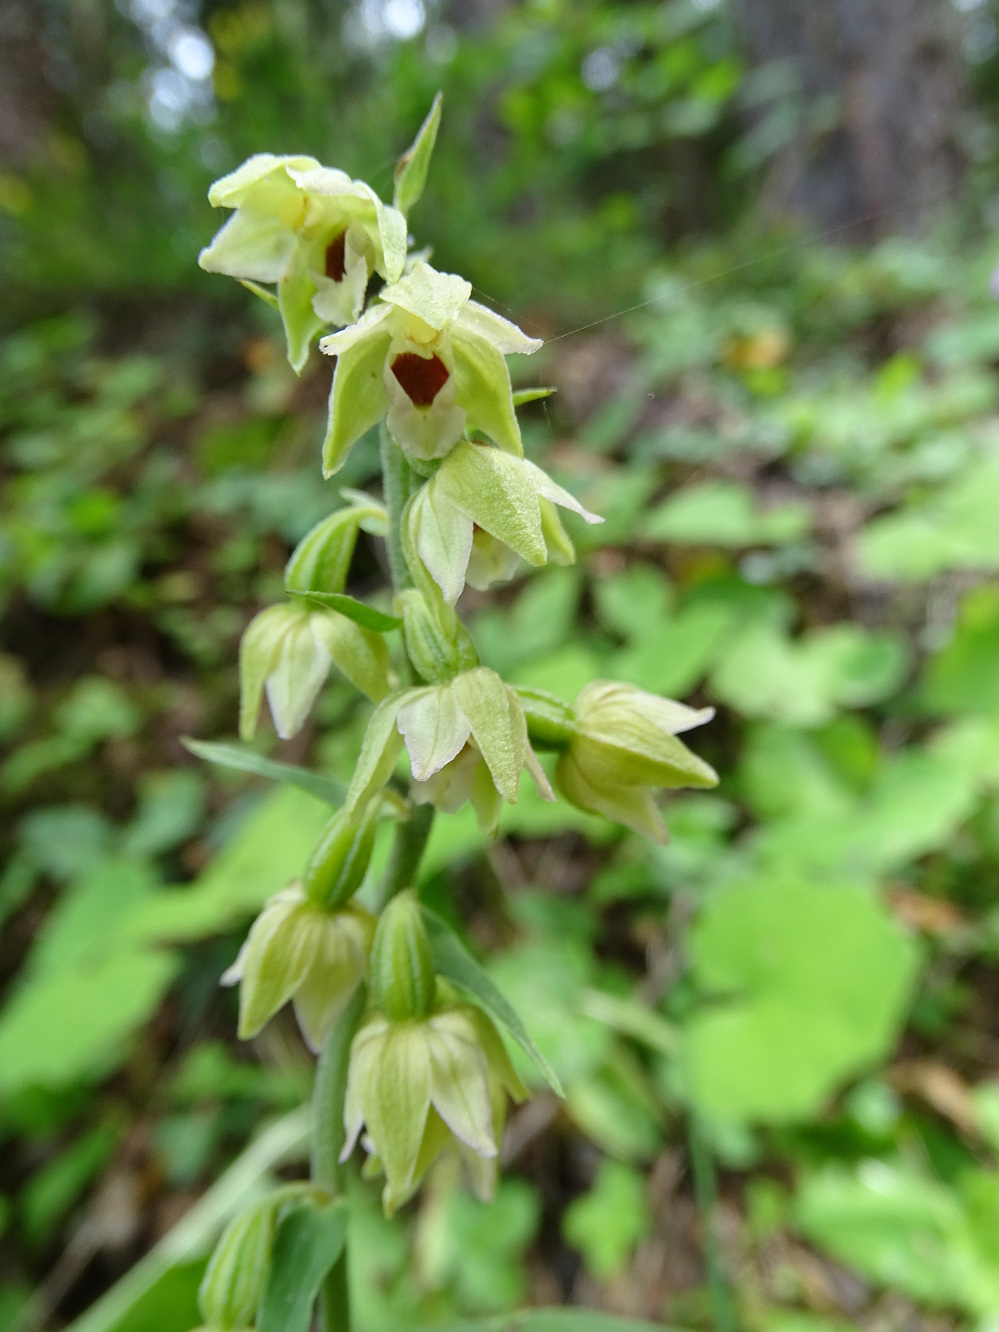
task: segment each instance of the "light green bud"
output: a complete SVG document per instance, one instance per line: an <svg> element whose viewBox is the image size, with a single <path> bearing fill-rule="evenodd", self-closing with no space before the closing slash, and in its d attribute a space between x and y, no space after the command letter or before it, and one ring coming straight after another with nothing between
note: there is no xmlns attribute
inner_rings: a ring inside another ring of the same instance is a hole
<svg viewBox="0 0 999 1332"><path fill-rule="evenodd" d="M370 501L367 505L352 503L335 512L312 528L297 545L285 568L285 586L289 594L313 592L343 592L359 531L366 522L384 520L384 508Z"/></svg>
<svg viewBox="0 0 999 1332"><path fill-rule="evenodd" d="M312 902L328 910L333 910L344 905L360 887L371 859L380 813L380 799L374 799L358 820L351 819L340 809L328 822L309 858L302 875L302 884L306 897Z"/></svg>
<svg viewBox="0 0 999 1332"><path fill-rule="evenodd" d="M244 1212L229 1223L214 1250L198 1292L199 1308L207 1323L222 1332L253 1327L272 1256L279 1206L273 1198L267 1198Z"/></svg>
<svg viewBox="0 0 999 1332"><path fill-rule="evenodd" d="M654 788L714 787L719 779L713 769L676 738L676 734L709 721L714 709L695 710L620 682L596 681L584 687L574 703L575 733L560 758L556 770L556 781L563 795L573 804L665 842L668 836L653 795Z"/></svg>
<svg viewBox="0 0 999 1332"><path fill-rule="evenodd" d="M429 683L443 682L451 679L460 672L478 665L478 658L472 640L456 615L437 596L437 608L415 587L400 592L395 599L395 612L402 617L407 656L420 678Z"/></svg>
<svg viewBox="0 0 999 1332"><path fill-rule="evenodd" d="M240 1011L238 1033L241 1039L251 1039L286 1002L292 999L299 1024L308 1046L318 1054L331 1027L346 1007L365 975L376 922L374 916L355 901L330 912L307 900L300 884L294 884L269 899L251 929L235 963L221 978L224 985L240 984Z"/></svg>
<svg viewBox="0 0 999 1332"><path fill-rule="evenodd" d="M371 986L377 1007L393 1022L404 1022L427 1017L433 1006L436 984L432 955L418 900L411 889L397 895L382 912L375 934L370 957Z"/></svg>
<svg viewBox="0 0 999 1332"><path fill-rule="evenodd" d="M526 719L530 741L541 749L562 751L567 748L576 733L575 716L571 706L555 695L544 690L528 686L514 686Z"/></svg>
<svg viewBox="0 0 999 1332"><path fill-rule="evenodd" d="M283 604L261 611L247 627L240 645L241 706L240 711L240 734L245 741L254 737L262 696L265 691L278 735L285 740L300 730L333 665L365 695L377 702L388 693L388 650L381 635L334 611L316 611L298 604Z"/></svg>

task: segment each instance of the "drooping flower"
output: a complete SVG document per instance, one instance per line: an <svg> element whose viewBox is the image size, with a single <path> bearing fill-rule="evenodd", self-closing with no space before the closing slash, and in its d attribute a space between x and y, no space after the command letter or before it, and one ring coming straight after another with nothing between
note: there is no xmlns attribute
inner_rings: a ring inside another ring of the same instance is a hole
<svg viewBox="0 0 999 1332"><path fill-rule="evenodd" d="M388 430L411 460L421 465L446 455L466 429L482 432L502 448L520 457L523 449L504 355L535 352L541 345L510 322L471 299L471 285L458 276L440 273L419 260L401 280L381 290L380 299L355 325L321 339L320 350L338 358L330 398L328 428L323 450L324 475L330 476L342 466L353 443L386 414Z"/></svg>
<svg viewBox="0 0 999 1332"><path fill-rule="evenodd" d="M695 710L674 701L656 696L624 683L596 680L583 688L573 706L574 719L567 731L570 738L556 765L555 779L560 792L573 804L588 812L597 814L665 843L669 837L653 795L656 788L713 787L719 782L716 772L675 737L680 733L712 720L713 708Z"/></svg>
<svg viewBox="0 0 999 1332"><path fill-rule="evenodd" d="M247 740L254 736L262 696L266 693L277 733L285 740L300 730L333 664L366 696L377 702L388 694L388 651L381 635L334 611L315 611L300 603L273 605L256 616L245 631L240 647L241 702L240 735Z"/></svg>
<svg viewBox="0 0 999 1332"><path fill-rule="evenodd" d="M403 744L407 747L414 782L434 784L417 793L418 798L442 800L442 807L453 810L471 798L481 823L489 832L495 831L502 802L517 803L522 769L527 768L543 798L554 799L549 782L529 742L523 710L516 692L491 669L481 666L461 672L448 682L392 693L380 703L370 719L344 807L348 813L370 800L389 778Z"/></svg>
<svg viewBox="0 0 999 1332"><path fill-rule="evenodd" d="M574 549L559 520L555 505L570 509L592 525L604 520L587 509L532 462L492 447L463 440L456 444L431 479L411 498L404 519L407 538L441 590L447 604L454 605L467 580L482 590L497 576L512 576L519 558L538 568L551 556L562 564L574 560Z"/></svg>
<svg viewBox="0 0 999 1332"><path fill-rule="evenodd" d="M407 243L406 221L398 210L383 203L369 186L307 156L280 156L264 153L253 156L235 171L215 182L208 193L211 205L236 210L199 257L201 268L253 283L277 284L277 300L286 331L289 360L297 371L304 365L311 339L322 327L347 325L359 317L371 272L377 272L390 284L403 272Z"/></svg>
<svg viewBox="0 0 999 1332"><path fill-rule="evenodd" d="M371 985L378 1012L370 1017L353 1038L344 1111L346 1141L341 1160L346 1160L366 1127L365 1144L374 1165L386 1174L383 1203L389 1215L413 1195L429 1165L449 1142L456 1144L471 1166L473 1183L482 1197L492 1196L507 1092L519 1101L526 1094L492 1022L480 1009L460 1001L449 985L434 976L430 946L414 894L407 891L392 901L381 917L372 950Z"/></svg>
<svg viewBox="0 0 999 1332"><path fill-rule="evenodd" d="M332 1025L347 1006L366 973L377 918L353 900L331 912L309 900L301 884L295 883L270 898L254 923L235 963L222 976L223 985L240 984L240 1011L238 1033L241 1039L251 1039L284 1004L292 999L300 1028L310 1048L318 1054Z"/></svg>

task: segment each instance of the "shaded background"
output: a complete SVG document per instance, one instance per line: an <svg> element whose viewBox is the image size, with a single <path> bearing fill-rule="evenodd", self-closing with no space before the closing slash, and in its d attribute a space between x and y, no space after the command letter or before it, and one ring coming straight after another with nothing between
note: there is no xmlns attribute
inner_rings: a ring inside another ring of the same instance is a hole
<svg viewBox="0 0 999 1332"><path fill-rule="evenodd" d="M0 11L0 797L5 868L0 879L0 1331L66 1327L181 1218L262 1125L307 1095L311 1064L286 1013L246 1049L234 1042L234 997L216 986L260 902L294 873L323 819L314 801L193 763L179 737L230 737L237 723L237 641L252 613L280 596L287 553L347 486L374 482L378 457L367 440L334 485L320 481L317 453L331 369L315 354L299 380L288 370L273 313L233 283L199 272L195 257L221 220L206 204L207 185L256 150L312 153L390 193L393 164L442 87L445 117L427 191L411 219L419 244L549 345L521 372L560 391L524 412L526 448L609 520L598 534L579 532L580 564L464 602L483 659L512 678L567 694L604 673L720 709L699 747L724 776L718 793L673 800L666 851L524 799L485 853L463 819L434 842L423 891L494 964L570 1091L563 1108L541 1094L512 1121L499 1200L484 1210L446 1162L395 1227L381 1220L375 1193L355 1182L354 1283L361 1332L535 1304L572 1303L721 1330L705 1281L706 1211L696 1202L687 1132L693 1115L722 1174L716 1225L739 1324L757 1332L965 1328L999 1315L996 967L999 871L999 526L999 318L990 289L999 217L999 38L990 0L669 0L655 4L549 0L260 0L199 6L182 0L6 0ZM348 775L367 713L333 681L305 732L282 746L265 726L260 751ZM175 1332L194 1327L197 1252L139 1310L101 1326ZM374 542L358 552L358 594L377 590L384 555ZM758 907L740 918L737 881ZM719 1036L719 1004L737 1025Z"/></svg>

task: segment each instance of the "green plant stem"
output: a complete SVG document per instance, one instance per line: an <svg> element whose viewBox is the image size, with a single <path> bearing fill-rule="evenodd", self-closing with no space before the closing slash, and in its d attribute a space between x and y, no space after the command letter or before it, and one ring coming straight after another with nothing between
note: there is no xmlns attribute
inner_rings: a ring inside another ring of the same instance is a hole
<svg viewBox="0 0 999 1332"><path fill-rule="evenodd" d="M344 1107L351 1044L365 1007L366 987L361 984L347 1008L332 1028L317 1064L312 1102L313 1108L311 1175L313 1181L333 1197L342 1196L344 1189L344 1169L339 1158L345 1142ZM325 1278L320 1293L322 1332L350 1332L350 1310L346 1248Z"/></svg>
<svg viewBox="0 0 999 1332"><path fill-rule="evenodd" d="M689 1150L695 1191L702 1229L705 1266L715 1332L735 1332L735 1320L729 1288L723 1265L719 1235L717 1229L717 1177L713 1155L698 1116L691 1113L688 1126Z"/></svg>
<svg viewBox="0 0 999 1332"><path fill-rule="evenodd" d="M392 437L384 421L380 425L380 449L384 496L388 517L386 543L393 589L397 592L411 585L412 580L403 554L401 534L401 518L403 509L410 496L413 485L413 473L405 456Z"/></svg>
<svg viewBox="0 0 999 1332"><path fill-rule="evenodd" d="M395 895L414 884L417 870L431 832L435 811L433 805L415 805L409 819L397 826L387 865L378 890L375 910L380 912Z"/></svg>

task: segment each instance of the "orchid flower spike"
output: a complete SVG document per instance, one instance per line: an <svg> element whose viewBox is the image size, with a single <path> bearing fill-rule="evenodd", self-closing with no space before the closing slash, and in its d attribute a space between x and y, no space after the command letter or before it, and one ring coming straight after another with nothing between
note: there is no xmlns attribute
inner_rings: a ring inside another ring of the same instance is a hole
<svg viewBox="0 0 999 1332"><path fill-rule="evenodd" d="M368 282L374 271L393 284L402 275L407 247L407 224L400 211L383 203L369 186L307 156L278 156L261 152L212 185L208 196L212 206L236 209L199 258L202 269L232 276L255 288L255 283L277 284L277 303L285 328L289 361L297 372L304 365L312 337L324 327L349 325L360 315Z"/></svg>
<svg viewBox="0 0 999 1332"><path fill-rule="evenodd" d="M479 430L506 451L521 457L523 450L505 355L513 353L530 354L543 344L525 335L517 326L471 299L471 284L458 276L440 273L418 260L402 279L382 289L379 300L355 325L321 339L320 350L338 358L330 397L327 433L323 448L323 472L328 478L342 466L352 445L387 412L387 428L411 461L419 466L445 456L466 430Z"/></svg>

